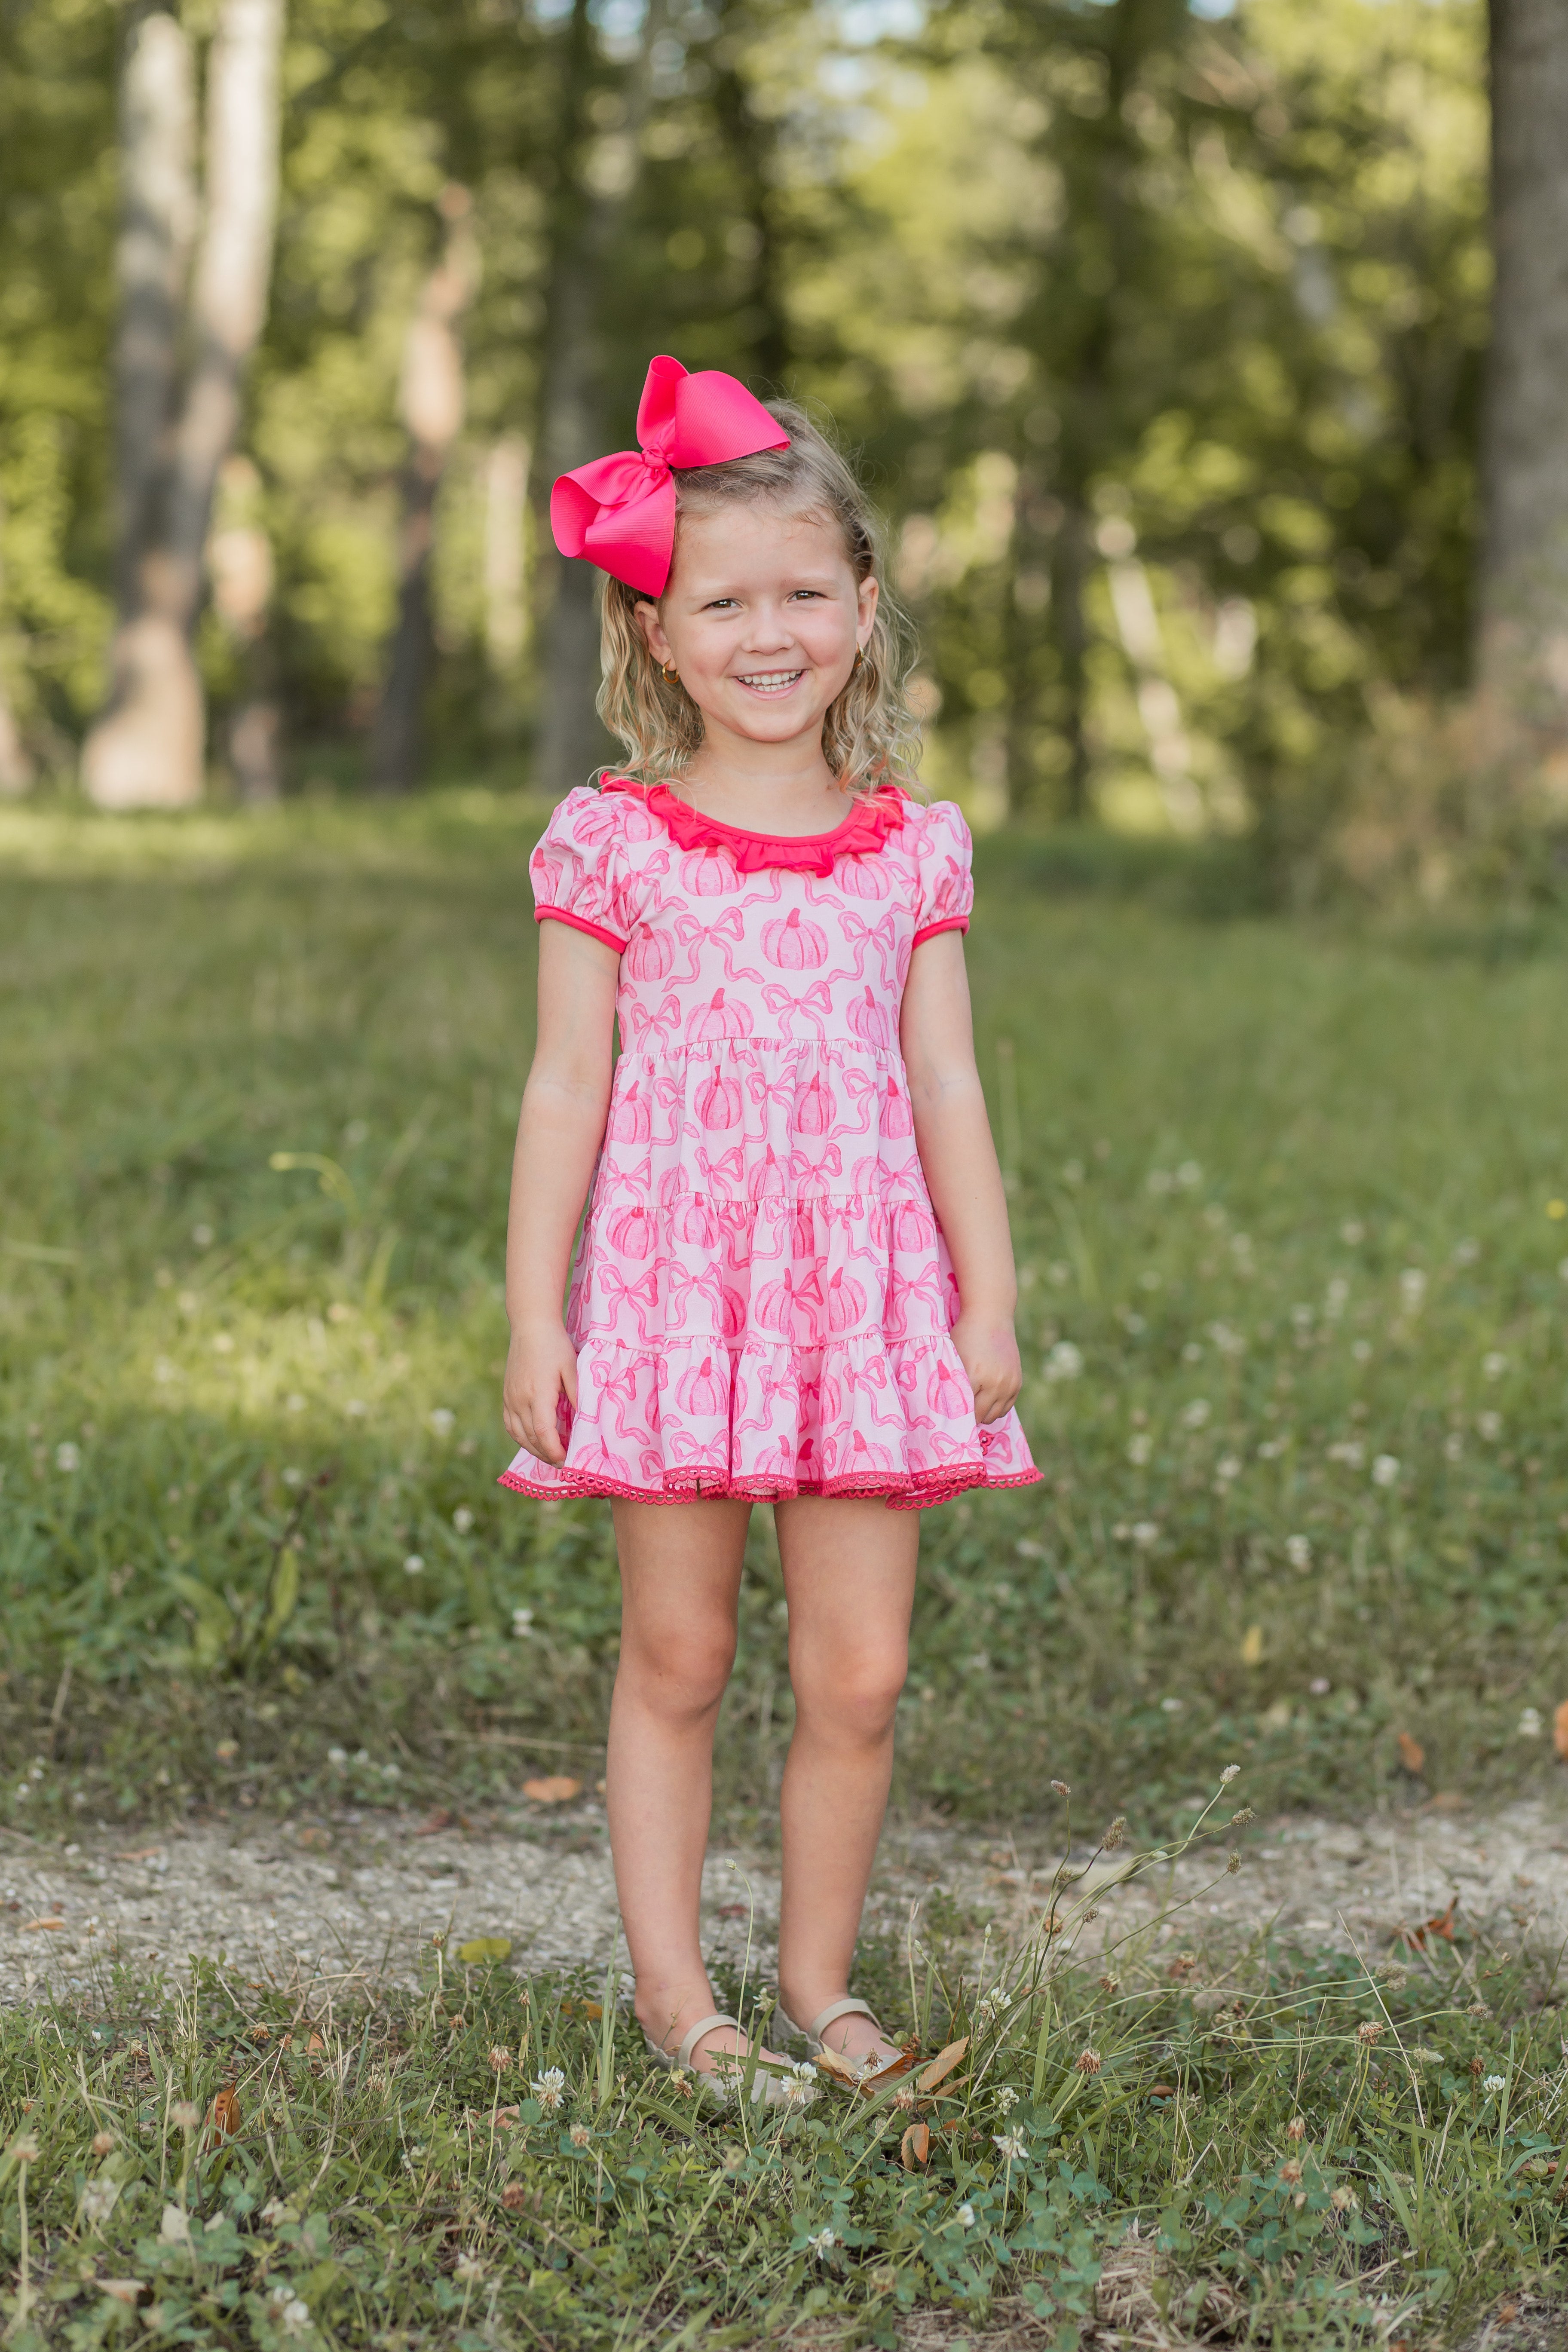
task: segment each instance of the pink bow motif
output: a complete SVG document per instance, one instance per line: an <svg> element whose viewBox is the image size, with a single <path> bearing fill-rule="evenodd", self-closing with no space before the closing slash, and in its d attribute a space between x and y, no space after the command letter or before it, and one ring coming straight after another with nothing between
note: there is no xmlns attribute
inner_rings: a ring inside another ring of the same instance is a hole
<svg viewBox="0 0 1568 2352"><path fill-rule="evenodd" d="M671 469L721 463L789 445L789 436L763 406L733 377L717 370L690 373L675 359L663 355L651 361L636 419L639 450L615 453L563 475L554 483L550 502L552 534L563 555L583 558L649 597L658 598L666 587L673 556L676 496Z"/></svg>

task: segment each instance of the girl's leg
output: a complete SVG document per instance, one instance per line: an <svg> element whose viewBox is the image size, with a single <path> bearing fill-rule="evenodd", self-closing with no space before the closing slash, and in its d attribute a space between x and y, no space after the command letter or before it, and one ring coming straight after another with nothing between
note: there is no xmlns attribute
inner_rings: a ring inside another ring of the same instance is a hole
<svg viewBox="0 0 1568 2352"><path fill-rule="evenodd" d="M919 1538L919 1514L888 1509L880 1500L801 1497L774 1507L789 1612L789 1657L797 1716L782 1791L783 1874L779 1948L780 1993L786 2013L804 2025L848 1990L848 1975L891 1780L895 1709L905 1678ZM864 2017L849 2017L829 2028L827 2041L854 2058L894 2051Z"/></svg>
<svg viewBox="0 0 1568 2352"><path fill-rule="evenodd" d="M737 1604L750 1504L716 1500L668 1507L616 1501L614 1514L623 1592L621 1651L610 1717L606 1780L607 1813L619 1904L636 1979L636 2013L653 2039L673 2051L691 2023L719 2007L707 1976L700 1941L700 1898L711 1804L711 1750L717 1716L734 1657ZM700 2063L748 2043L731 2031L717 2030L699 2046Z"/></svg>

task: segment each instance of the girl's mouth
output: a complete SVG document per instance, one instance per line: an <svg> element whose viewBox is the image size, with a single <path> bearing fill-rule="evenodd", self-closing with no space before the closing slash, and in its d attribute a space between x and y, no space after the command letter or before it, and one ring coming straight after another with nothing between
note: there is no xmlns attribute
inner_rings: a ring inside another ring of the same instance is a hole
<svg viewBox="0 0 1568 2352"><path fill-rule="evenodd" d="M805 676L804 668L791 670L742 674L735 681L749 690L765 695L779 695L786 692Z"/></svg>

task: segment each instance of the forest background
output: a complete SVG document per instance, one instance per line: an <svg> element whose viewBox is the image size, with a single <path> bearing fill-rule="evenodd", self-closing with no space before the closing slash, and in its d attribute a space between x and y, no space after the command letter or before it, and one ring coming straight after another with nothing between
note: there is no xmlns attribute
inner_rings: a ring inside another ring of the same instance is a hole
<svg viewBox="0 0 1568 2352"><path fill-rule="evenodd" d="M1552 480L1557 404L1541 379L1568 299L1541 301L1524 235L1498 300L1533 319L1534 348L1493 339L1487 12L1478 0L967 0L458 1L437 12L368 0L51 0L0 21L0 151L8 249L0 304L0 789L71 782L113 806L481 779L554 796L609 752L591 716L597 652L591 575L553 557L544 517L549 481L561 467L626 441L646 359L661 349L820 405L858 454L890 520L893 582L920 625L930 779L985 824L1094 818L1123 829L1245 838L1253 884L1297 898L1333 882L1441 893L1458 873L1551 880L1564 724ZM1490 37L1513 61L1513 185L1538 245L1555 234L1549 129L1563 37L1532 0L1496 0ZM1542 603L1526 666L1486 708L1488 612L1505 634ZM1529 571L1505 528L1510 466Z"/></svg>

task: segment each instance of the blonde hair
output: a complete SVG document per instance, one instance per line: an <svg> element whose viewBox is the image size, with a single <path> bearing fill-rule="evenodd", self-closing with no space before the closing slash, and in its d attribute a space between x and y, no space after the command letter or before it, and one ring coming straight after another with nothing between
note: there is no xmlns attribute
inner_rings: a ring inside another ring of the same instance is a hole
<svg viewBox="0 0 1568 2352"><path fill-rule="evenodd" d="M788 446L702 467L675 470L678 530L681 515L712 512L733 501L767 502L792 515L819 514L838 523L857 581L882 575L879 522L844 457L795 404L778 400L764 404L791 436ZM921 751L920 729L904 694L914 649L912 629L883 587L869 637L851 675L824 717L822 748L843 789L869 796L889 782L913 787ZM679 681L668 680L646 641L637 607L651 600L612 576L605 582L602 610L602 683L596 701L601 718L626 750L625 772L648 783L678 778L704 739L700 711Z"/></svg>

